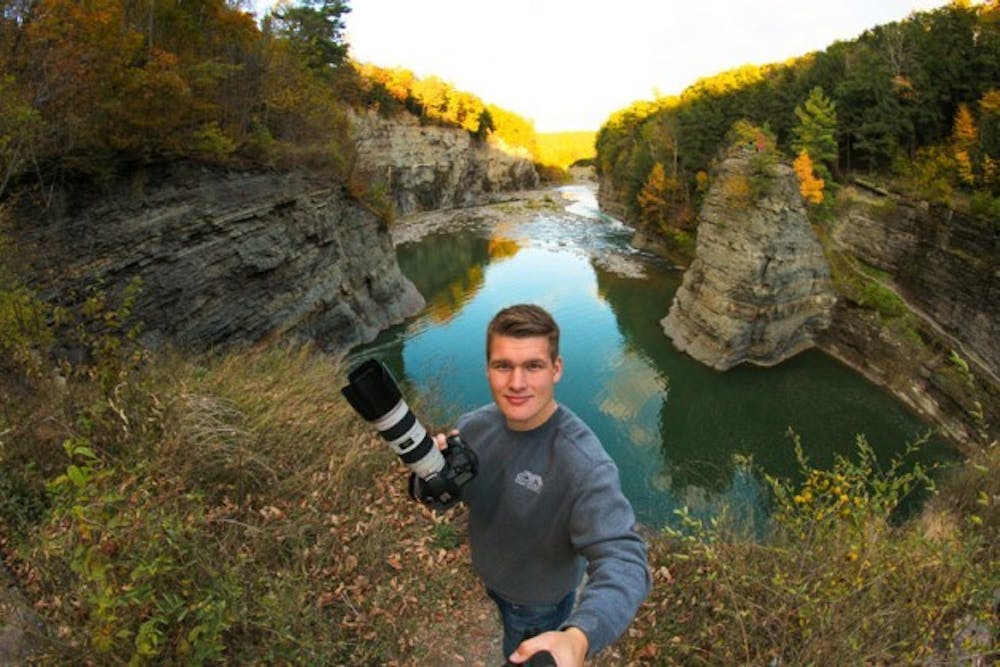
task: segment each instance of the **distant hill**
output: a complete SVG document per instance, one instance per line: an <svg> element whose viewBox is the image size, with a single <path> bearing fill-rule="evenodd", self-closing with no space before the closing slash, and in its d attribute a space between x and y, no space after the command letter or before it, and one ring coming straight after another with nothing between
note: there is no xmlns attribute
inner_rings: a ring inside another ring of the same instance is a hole
<svg viewBox="0 0 1000 667"><path fill-rule="evenodd" d="M539 161L545 164L556 166L565 169L578 160L585 159L592 159L596 157L596 132L590 131L573 131L571 132L541 133L536 134Z"/></svg>

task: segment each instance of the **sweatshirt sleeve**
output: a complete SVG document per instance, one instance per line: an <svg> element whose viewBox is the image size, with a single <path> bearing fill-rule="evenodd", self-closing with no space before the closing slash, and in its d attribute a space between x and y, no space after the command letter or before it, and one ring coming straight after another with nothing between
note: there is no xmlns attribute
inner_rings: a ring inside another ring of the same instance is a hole
<svg viewBox="0 0 1000 667"><path fill-rule="evenodd" d="M571 538L576 549L587 561L587 577L576 607L562 627L576 626L588 636L588 657L592 657L619 637L629 625L649 592L651 581L648 566L646 544L635 530L635 519L632 507L621 491L617 468L612 462L605 462L594 468L574 503L571 518Z"/></svg>

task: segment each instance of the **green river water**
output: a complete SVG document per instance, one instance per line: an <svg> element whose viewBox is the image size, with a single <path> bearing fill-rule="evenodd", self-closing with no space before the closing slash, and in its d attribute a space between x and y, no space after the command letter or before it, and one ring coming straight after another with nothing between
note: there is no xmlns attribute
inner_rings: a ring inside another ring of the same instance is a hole
<svg viewBox="0 0 1000 667"><path fill-rule="evenodd" d="M533 301L549 309L561 326L565 371L555 396L591 426L620 467L623 488L642 523L656 527L671 524L682 506L695 516L712 517L727 506L729 513L755 522L766 514L764 487L759 478L736 460L747 455L768 474L795 477L797 470L789 429L798 434L811 465L827 467L837 455L854 455L856 435L864 434L884 463L930 429L890 395L818 350L811 350L773 368L741 366L721 374L676 351L660 327L683 272L629 246L630 229L597 212L591 187L579 184L562 189L575 202L562 212L544 212L521 224L482 229L475 221L398 246L399 265L429 302L423 312L407 324L392 329L353 355L380 357L401 380L431 401L418 416L431 429L447 429L456 415L491 400L485 377L484 330L491 316L504 305ZM923 463L953 457L951 449L934 437L917 455Z"/></svg>

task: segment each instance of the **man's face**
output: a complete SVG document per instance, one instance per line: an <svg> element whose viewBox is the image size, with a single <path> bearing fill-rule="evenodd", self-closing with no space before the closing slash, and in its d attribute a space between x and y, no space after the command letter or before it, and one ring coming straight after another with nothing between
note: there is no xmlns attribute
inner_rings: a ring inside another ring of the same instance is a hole
<svg viewBox="0 0 1000 667"><path fill-rule="evenodd" d="M554 388L562 373L562 359L551 360L548 339L542 336L521 338L494 335L490 341L487 374L494 401L506 418L508 426L514 430L529 430L541 425L555 412L557 405L554 398Z"/></svg>

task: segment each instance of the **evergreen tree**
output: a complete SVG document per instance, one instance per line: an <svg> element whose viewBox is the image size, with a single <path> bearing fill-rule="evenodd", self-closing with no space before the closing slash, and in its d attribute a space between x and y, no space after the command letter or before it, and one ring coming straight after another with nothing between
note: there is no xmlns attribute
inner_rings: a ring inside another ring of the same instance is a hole
<svg viewBox="0 0 1000 667"><path fill-rule="evenodd" d="M346 59L348 48L343 33L345 26L342 17L351 10L345 0L302 0L301 4L292 6L284 6L274 13L268 22L276 31L279 36L288 39L296 53L311 70L320 71L340 65Z"/></svg>
<svg viewBox="0 0 1000 667"><path fill-rule="evenodd" d="M830 176L829 166L835 166L837 162L838 148L836 136L837 128L837 118L835 105L824 93L822 87L814 87L803 105L795 108L795 114L800 123L792 129L794 139L791 146L799 153L806 152L813 162L813 168L824 180L828 180Z"/></svg>

